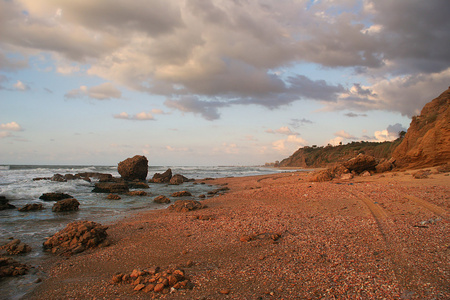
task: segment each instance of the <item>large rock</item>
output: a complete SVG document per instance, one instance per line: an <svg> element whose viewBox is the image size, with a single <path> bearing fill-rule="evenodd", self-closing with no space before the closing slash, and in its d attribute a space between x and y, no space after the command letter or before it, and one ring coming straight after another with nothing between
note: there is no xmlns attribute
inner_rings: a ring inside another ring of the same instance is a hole
<svg viewBox="0 0 450 300"><path fill-rule="evenodd" d="M0 196L0 210L10 209L14 209L15 207L14 205L7 203L10 201L4 196Z"/></svg>
<svg viewBox="0 0 450 300"><path fill-rule="evenodd" d="M353 171L359 174L365 171L369 171L374 170L377 163L375 157L363 154L359 154L359 155L343 163L342 165L350 171L353 172Z"/></svg>
<svg viewBox="0 0 450 300"><path fill-rule="evenodd" d="M94 188L91 192L100 193L125 193L129 192L129 188L126 182L99 182L97 183L96 183Z"/></svg>
<svg viewBox="0 0 450 300"><path fill-rule="evenodd" d="M68 224L65 228L46 240L43 245L45 251L51 252L55 254L70 255L82 252L89 248L100 246L107 246L108 244L105 240L107 236L106 230L109 228L93 221L79 221Z"/></svg>
<svg viewBox="0 0 450 300"><path fill-rule="evenodd" d="M147 176L148 172L148 159L144 156L137 155L131 158L128 158L118 164L118 171L123 179L131 181L136 179L139 180L145 180Z"/></svg>
<svg viewBox="0 0 450 300"><path fill-rule="evenodd" d="M72 198L68 199L65 199L57 202L53 205L52 210L54 212L61 212L74 211L78 210L80 204L76 199Z"/></svg>
<svg viewBox="0 0 450 300"><path fill-rule="evenodd" d="M421 168L441 165L450 162L450 87L438 97L425 105L422 110L420 116L413 117L408 130L400 145L395 150L392 155L396 160L396 166L402 168Z"/></svg>
<svg viewBox="0 0 450 300"><path fill-rule="evenodd" d="M73 198L71 195L63 193L59 193L54 192L50 193L45 193L38 198L45 201L59 201L64 199Z"/></svg>
<svg viewBox="0 0 450 300"><path fill-rule="evenodd" d="M172 171L170 168L161 174L159 173L155 173L151 180L149 180L149 182L158 183L169 183L172 177Z"/></svg>

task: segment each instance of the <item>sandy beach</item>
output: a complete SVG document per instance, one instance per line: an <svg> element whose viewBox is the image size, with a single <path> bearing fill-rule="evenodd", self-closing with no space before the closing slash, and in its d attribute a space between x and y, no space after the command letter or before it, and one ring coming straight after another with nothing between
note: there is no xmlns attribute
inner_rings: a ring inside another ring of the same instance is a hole
<svg viewBox="0 0 450 300"><path fill-rule="evenodd" d="M201 183L230 188L225 194L202 200L207 208L191 212L151 211L129 217L116 224L109 225L108 233L109 247L92 249L68 258L55 256L40 267L48 275L26 299L301 299L450 299L450 176L446 174L433 174L425 179L413 179L411 170L356 178L346 181L334 180L330 182L314 183L307 181L307 172L289 172L262 176L226 178L197 181ZM132 284L112 284L112 276L118 273L129 274L135 269L142 270L159 266L162 270L180 267L193 285L193 289L167 290L163 293L135 291Z"/></svg>

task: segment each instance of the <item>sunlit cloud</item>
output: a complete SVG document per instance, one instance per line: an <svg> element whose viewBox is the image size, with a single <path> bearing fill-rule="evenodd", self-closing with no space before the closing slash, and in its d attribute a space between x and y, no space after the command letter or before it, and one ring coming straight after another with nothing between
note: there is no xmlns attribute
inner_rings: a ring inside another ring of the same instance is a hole
<svg viewBox="0 0 450 300"><path fill-rule="evenodd" d="M289 127L285 126L284 126L277 129L276 130L270 129L266 130L267 133L276 134L274 133L286 135L291 136L289 135L293 135L295 136L300 134L296 132L293 132Z"/></svg>
<svg viewBox="0 0 450 300"><path fill-rule="evenodd" d="M154 116L149 112L147 112L143 111L134 115L129 115L128 113L124 112L122 112L119 114L114 115L114 118L118 119L131 120L143 121L150 120L154 120Z"/></svg>
<svg viewBox="0 0 450 300"><path fill-rule="evenodd" d="M30 87L21 81L19 80L14 84L14 88L17 90L22 91L26 91L30 89Z"/></svg>
<svg viewBox="0 0 450 300"><path fill-rule="evenodd" d="M98 100L108 100L113 98L120 99L122 96L122 92L116 88L114 86L112 83L107 82L96 86L90 87L84 86L80 86L80 88L69 91L65 95L66 98L78 98L87 97Z"/></svg>
<svg viewBox="0 0 450 300"><path fill-rule="evenodd" d="M0 124L0 128L1 130L14 131L23 131L23 129L18 123L13 121L13 122L8 123Z"/></svg>

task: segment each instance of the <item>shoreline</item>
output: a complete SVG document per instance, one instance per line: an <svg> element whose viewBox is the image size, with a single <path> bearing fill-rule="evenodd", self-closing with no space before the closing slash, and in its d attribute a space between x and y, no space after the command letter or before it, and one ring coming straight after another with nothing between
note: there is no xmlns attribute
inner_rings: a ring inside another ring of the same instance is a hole
<svg viewBox="0 0 450 300"><path fill-rule="evenodd" d="M449 212L450 177L445 174L434 174L427 179L414 179L406 172L392 172L366 177L357 177L351 180L314 183L306 181L309 172L299 171L247 177L231 177L196 181L219 186L227 186L230 190L225 194L202 200L208 207L201 210L183 213L164 210L140 212L109 225L108 236L111 246L87 251L69 258L55 257L48 259L40 268L49 276L25 297L29 299L100 299L141 299L154 297L164 299L284 299L335 297L340 298L358 297L369 298L443 299L450 297L449 278L450 261ZM192 290L178 290L168 294L136 292L130 284L111 284L111 277L117 273L130 273L135 269L143 269L153 267L168 268L174 266L182 267L194 286Z"/></svg>

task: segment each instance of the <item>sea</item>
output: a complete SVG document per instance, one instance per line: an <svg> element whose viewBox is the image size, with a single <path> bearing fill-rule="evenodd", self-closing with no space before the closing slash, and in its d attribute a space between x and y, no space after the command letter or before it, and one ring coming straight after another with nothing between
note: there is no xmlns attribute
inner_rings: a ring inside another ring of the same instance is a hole
<svg viewBox="0 0 450 300"><path fill-rule="evenodd" d="M114 177L120 177L116 166L43 165L0 165L0 196L5 196L16 209L9 209L0 211L0 246L9 242L12 238L18 239L31 246L32 252L14 257L17 261L35 266L27 275L4 279L0 281L0 299L22 299L45 276L39 268L40 263L51 255L43 252L42 245L45 240L72 222L84 220L94 221L106 225L116 222L128 216L142 211L164 209L171 204L158 204L153 202L153 198L160 195L168 196L172 201L179 200L171 197L172 193L183 190L191 192L193 198L199 200L199 196L217 188L208 184L195 184L189 181L180 185L157 184L149 183L150 188L145 190L149 196L133 196L121 195L121 200L110 200L106 199L107 194L92 192L96 181L93 177L90 182L83 180L70 180L66 182L58 182L47 180L32 180L36 178L51 177L55 174L73 174L87 172L111 173ZM147 178L151 178L155 173L162 173L170 167L173 174L180 174L188 178L197 179L251 176L277 173L284 171L277 169L258 166L149 166ZM71 195L80 202L79 210L74 212L56 213L51 211L54 203L38 199L43 193L60 192ZM45 209L39 211L29 212L18 212L19 208L31 203L41 203Z"/></svg>

